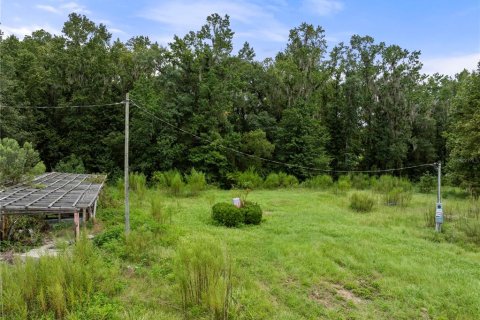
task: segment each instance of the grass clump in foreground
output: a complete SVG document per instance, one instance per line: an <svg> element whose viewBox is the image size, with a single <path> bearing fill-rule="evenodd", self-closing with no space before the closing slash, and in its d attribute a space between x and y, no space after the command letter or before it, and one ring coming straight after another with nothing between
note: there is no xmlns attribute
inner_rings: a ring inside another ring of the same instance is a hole
<svg viewBox="0 0 480 320"><path fill-rule="evenodd" d="M194 318L196 313L201 313L206 310L211 315L213 319L228 319L231 311L232 297L232 268L231 263L224 248L219 245L218 241L211 237L202 237L194 236L182 240L177 250L177 255L174 262L175 268L175 276L178 283L182 299L184 312Z"/></svg>
<svg viewBox="0 0 480 320"><path fill-rule="evenodd" d="M118 291L118 269L112 264L107 265L101 259L92 244L84 238L76 244L71 252L64 252L57 257L43 257L37 260L29 259L24 262L18 261L11 265L0 264L0 270L2 282L2 311L4 319L63 319L69 317L74 318L83 314L91 318L101 319L113 316L117 307L107 297L112 295Z"/></svg>

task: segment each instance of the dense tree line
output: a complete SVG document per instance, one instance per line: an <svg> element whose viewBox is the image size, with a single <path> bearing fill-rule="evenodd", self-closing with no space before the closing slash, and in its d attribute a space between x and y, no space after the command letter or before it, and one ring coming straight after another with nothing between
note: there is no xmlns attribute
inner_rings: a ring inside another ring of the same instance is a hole
<svg viewBox="0 0 480 320"><path fill-rule="evenodd" d="M253 48L246 42L238 52L233 52L233 35L228 16L210 15L202 29L174 39L166 48L141 35L125 42L113 40L106 27L77 14L71 14L59 36L39 30L21 40L12 36L1 41L1 104L5 106L53 106L102 104L123 101L128 91L133 101L131 131L131 169L151 175L153 171L175 168L186 171L193 167L206 173L210 180L224 181L230 172L254 167L260 172L285 171L303 179L316 173L301 166L338 170L382 169L442 161L449 164L451 176L478 189L480 176L480 87L479 72L461 72L454 78L440 75L428 76L421 73L420 52L410 52L398 46L377 42L371 37L354 35L348 44L342 43L328 49L323 28L304 23L291 30L285 50L263 61L256 60ZM49 170L71 158L81 161L86 170L119 173L123 166L123 107L118 105L92 108L32 109L1 108L0 136L33 143ZM296 165L287 167L235 153L225 147L264 158ZM181 131L163 123L159 118L178 127ZM416 176L425 169L409 171Z"/></svg>

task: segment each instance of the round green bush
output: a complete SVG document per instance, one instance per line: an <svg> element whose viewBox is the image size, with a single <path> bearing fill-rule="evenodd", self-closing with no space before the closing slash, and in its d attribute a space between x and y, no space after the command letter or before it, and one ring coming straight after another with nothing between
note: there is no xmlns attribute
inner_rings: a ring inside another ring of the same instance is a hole
<svg viewBox="0 0 480 320"><path fill-rule="evenodd" d="M259 205L255 203L248 202L247 201L241 209L243 211L244 215L244 223L247 224L253 224L257 225L261 223L262 217L262 211Z"/></svg>
<svg viewBox="0 0 480 320"><path fill-rule="evenodd" d="M244 222L244 212L240 209L236 207L232 204L226 203L216 203L212 208L212 218L219 223L228 227L235 227Z"/></svg>

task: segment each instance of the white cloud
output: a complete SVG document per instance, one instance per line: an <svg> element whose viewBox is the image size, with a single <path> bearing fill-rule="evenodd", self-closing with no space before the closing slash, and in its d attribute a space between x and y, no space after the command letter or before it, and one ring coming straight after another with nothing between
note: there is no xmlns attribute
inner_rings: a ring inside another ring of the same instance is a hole
<svg viewBox="0 0 480 320"><path fill-rule="evenodd" d="M64 10L64 11L80 13L86 14L90 14L91 13L90 11L86 9L86 7L75 2L69 2L60 6L60 8Z"/></svg>
<svg viewBox="0 0 480 320"><path fill-rule="evenodd" d="M336 0L304 0L302 7L307 11L320 16L326 16L331 15L343 10L344 6L343 2Z"/></svg>
<svg viewBox="0 0 480 320"><path fill-rule="evenodd" d="M438 73L453 76L458 73L466 69L470 71L472 70L476 70L478 62L480 61L480 52L477 53L462 55L443 57L426 58L422 59L423 65L422 71L427 74L431 74Z"/></svg>
<svg viewBox="0 0 480 320"><path fill-rule="evenodd" d="M85 8L87 7L79 4L75 2L68 2L62 4L57 7L51 6L52 5L39 4L35 6L38 9L52 13L57 14L67 14L73 12L85 14L90 14L91 12Z"/></svg>
<svg viewBox="0 0 480 320"><path fill-rule="evenodd" d="M58 9L52 6L48 5L43 5L39 4L41 5L36 5L36 8L49 12L57 14L61 14L61 11Z"/></svg>
<svg viewBox="0 0 480 320"><path fill-rule="evenodd" d="M281 42L285 42L288 36L288 27L284 26L281 22L277 20L271 10L267 10L265 6L261 6L252 2L237 0L233 0L228 2L219 0L200 0L193 2L183 0L179 0L160 4L147 8L140 13L141 17L156 21L164 25L167 33L182 36L191 30L199 30L202 25L206 23L206 17L213 13L217 13L223 16L228 13L232 24L237 24L242 26L240 29L256 38L262 38L266 41ZM282 5L277 2L272 2L268 7Z"/></svg>
<svg viewBox="0 0 480 320"><path fill-rule="evenodd" d="M16 27L4 25L3 24L2 29L5 33L5 37L6 36L14 35L20 38L22 38L26 35L30 35L35 31L42 29L52 34L60 34L59 30L56 29L48 25L38 26L40 25L18 26Z"/></svg>

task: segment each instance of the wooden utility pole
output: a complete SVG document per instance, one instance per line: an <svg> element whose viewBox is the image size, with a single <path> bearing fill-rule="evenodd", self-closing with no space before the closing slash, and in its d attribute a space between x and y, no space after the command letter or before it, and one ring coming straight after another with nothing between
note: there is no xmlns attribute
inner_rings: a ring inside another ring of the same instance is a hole
<svg viewBox="0 0 480 320"><path fill-rule="evenodd" d="M437 164L437 201L436 205L435 224L435 228L436 232L441 232L441 228L444 221L443 208L441 201L441 163L440 160Z"/></svg>
<svg viewBox="0 0 480 320"><path fill-rule="evenodd" d="M125 234L129 234L130 230L130 226L129 203L129 93L126 94L125 109L125 138L124 173L124 180L125 202Z"/></svg>

